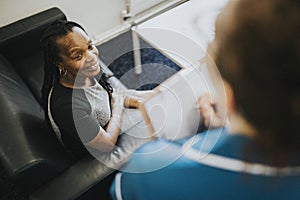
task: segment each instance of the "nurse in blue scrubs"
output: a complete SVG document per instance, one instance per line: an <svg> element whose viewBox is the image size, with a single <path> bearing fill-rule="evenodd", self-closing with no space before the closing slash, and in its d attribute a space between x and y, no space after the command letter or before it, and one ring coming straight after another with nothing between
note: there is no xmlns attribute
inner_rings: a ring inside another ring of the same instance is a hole
<svg viewBox="0 0 300 200"><path fill-rule="evenodd" d="M210 127L208 131L182 141L172 142L162 139L158 139L139 148L128 163L116 177L110 193L114 199L132 200L141 199L145 200L174 199L295 199L300 199L300 106L299 80L300 74L300 3L296 0L241 0L239 1L230 1L218 18L216 25L216 35L215 39L208 48L208 54L213 59L223 78L226 92L226 102L229 124L226 128L222 127L221 120L211 120L220 118L217 102L211 102L210 96L204 96L199 99L199 110L206 126Z"/></svg>

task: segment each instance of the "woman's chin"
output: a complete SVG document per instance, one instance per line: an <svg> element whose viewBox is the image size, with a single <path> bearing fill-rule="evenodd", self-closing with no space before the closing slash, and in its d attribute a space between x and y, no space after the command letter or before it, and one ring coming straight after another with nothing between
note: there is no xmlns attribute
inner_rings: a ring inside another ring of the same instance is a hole
<svg viewBox="0 0 300 200"><path fill-rule="evenodd" d="M98 67L98 68L92 71L89 71L85 72L85 76L89 77L93 77L97 76L100 72L100 67Z"/></svg>

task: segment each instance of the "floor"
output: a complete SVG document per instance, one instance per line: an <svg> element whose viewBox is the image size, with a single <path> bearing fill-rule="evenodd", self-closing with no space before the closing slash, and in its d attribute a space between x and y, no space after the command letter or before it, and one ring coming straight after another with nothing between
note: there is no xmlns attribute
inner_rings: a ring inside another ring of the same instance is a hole
<svg viewBox="0 0 300 200"><path fill-rule="evenodd" d="M132 45L131 31L127 31L129 32L124 33L110 41L103 44L98 47L100 54L100 58L109 68L114 74L127 88L141 90L145 90L152 89L165 80L173 74L180 70L181 68L161 53L142 40L140 40L141 59L142 67L142 74L136 74L134 68L133 46Z"/></svg>

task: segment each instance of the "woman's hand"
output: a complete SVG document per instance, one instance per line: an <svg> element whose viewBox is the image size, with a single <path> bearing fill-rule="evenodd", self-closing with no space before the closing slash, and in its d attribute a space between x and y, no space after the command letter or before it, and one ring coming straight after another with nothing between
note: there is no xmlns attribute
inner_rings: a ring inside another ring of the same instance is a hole
<svg viewBox="0 0 300 200"><path fill-rule="evenodd" d="M125 96L124 105L125 107L132 108L138 108L140 104L141 102L142 104L143 99L142 97L134 96Z"/></svg>
<svg viewBox="0 0 300 200"><path fill-rule="evenodd" d="M138 108L141 103L146 99L153 95L155 92L152 90L141 91L133 90L123 90L122 93L123 93L125 97L124 106L130 108Z"/></svg>
<svg viewBox="0 0 300 200"><path fill-rule="evenodd" d="M88 146L99 150L103 152L108 152L112 151L118 139L120 132L120 128L122 115L124 107L124 98L123 94L117 91L114 91L112 95L112 115L110 120L105 128L100 127L99 133L97 135L93 140L85 144Z"/></svg>
<svg viewBox="0 0 300 200"><path fill-rule="evenodd" d="M225 125L226 120L224 116L220 113L220 110L215 102L212 102L212 100L209 94L205 94L198 99L198 103L200 115L202 119L202 121L204 125L207 129L210 128L219 128Z"/></svg>

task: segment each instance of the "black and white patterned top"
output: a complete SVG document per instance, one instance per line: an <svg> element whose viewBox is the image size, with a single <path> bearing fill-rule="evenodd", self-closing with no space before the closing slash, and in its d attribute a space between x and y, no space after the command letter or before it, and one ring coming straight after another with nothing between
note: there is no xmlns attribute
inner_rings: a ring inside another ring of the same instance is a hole
<svg viewBox="0 0 300 200"><path fill-rule="evenodd" d="M90 104L91 108L91 113L92 117L96 120L99 125L99 126L104 127L109 121L111 116L111 112L109 96L106 90L96 81L94 85L89 87L84 88L85 95Z"/></svg>

